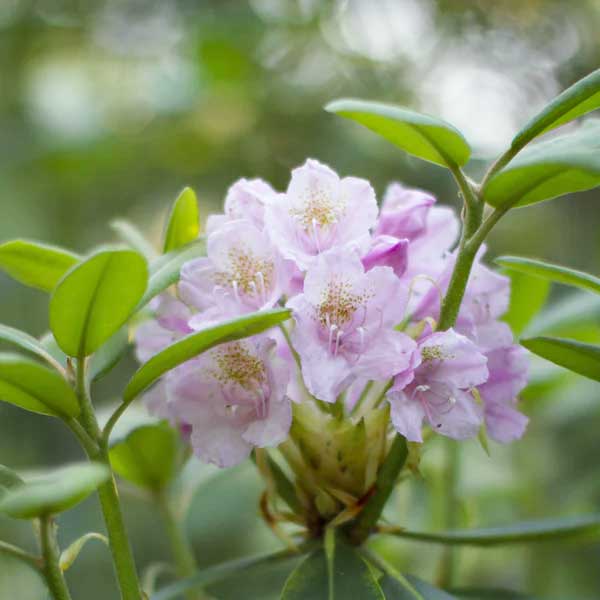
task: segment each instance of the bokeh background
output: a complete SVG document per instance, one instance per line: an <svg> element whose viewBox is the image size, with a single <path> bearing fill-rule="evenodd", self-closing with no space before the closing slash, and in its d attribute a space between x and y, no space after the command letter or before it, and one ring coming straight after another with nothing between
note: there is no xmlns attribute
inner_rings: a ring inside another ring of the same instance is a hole
<svg viewBox="0 0 600 600"><path fill-rule="evenodd" d="M36 0L1 0L0 9L0 242L15 237L33 238L83 251L115 237L108 222L125 216L158 241L168 206L185 184L197 191L204 215L219 209L228 186L239 177L260 177L285 190L291 168L314 156L339 172L369 178L380 196L389 181L397 180L433 191L442 203L457 204L456 191L446 170L409 158L369 132L322 111L324 102L343 95L393 101L445 118L464 132L475 151L468 172L478 177L489 159L502 150L520 126L553 96L600 64L600 2L596 0L186 0ZM493 445L490 459L476 443L464 445L460 492L464 525L503 524L515 519L597 512L600 508L600 388L595 384L535 362L533 382L522 404L532 421L526 439L507 448ZM600 544L462 551L461 584L507 587L558 600L600 598ZM220 473L192 462L189 477L200 482L187 521L199 561L204 565L279 545L258 517L257 500L262 486L250 465ZM508 253L542 257L600 273L600 192L593 191L512 212L491 235L489 256ZM77 444L59 423L0 404L0 462L20 471L54 465L81 457ZM404 487L396 501L404 523L435 529L443 512L438 493L442 472L442 447L434 444L425 452L421 478ZM599 307L593 298L553 289L542 317L529 330L544 327L582 339L600 339ZM47 330L47 296L18 285L0 273L0 321L40 336ZM140 570L169 558L162 528L154 508L126 494L125 513ZM68 574L75 598L106 600L117 597L109 558L103 546L91 544ZM434 578L439 549L402 542L377 542L401 568L426 578ZM40 583L26 569L0 555L0 599L37 600L45 595ZM60 537L64 544L90 529L103 530L97 501L93 498L61 517ZM130 356L93 391L98 405L114 401L135 364ZM0 538L33 548L30 526L0 517ZM527 303L527 290L521 286L521 302ZM231 598L245 598L242 588Z"/></svg>

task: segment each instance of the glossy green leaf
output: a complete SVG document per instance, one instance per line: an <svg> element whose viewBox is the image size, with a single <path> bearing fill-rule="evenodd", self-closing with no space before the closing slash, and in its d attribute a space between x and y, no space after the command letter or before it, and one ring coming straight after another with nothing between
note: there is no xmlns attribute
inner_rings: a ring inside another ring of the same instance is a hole
<svg viewBox="0 0 600 600"><path fill-rule="evenodd" d="M505 167L491 178L482 193L486 202L494 207L509 208L523 206L555 198L565 194L586 190L600 185L600 120L586 122L577 132L533 145L523 151Z"/></svg>
<svg viewBox="0 0 600 600"><path fill-rule="evenodd" d="M60 372L63 372L63 367L59 361L46 349L40 341L26 333L16 329L0 324L0 340L17 346L21 349L33 353L44 360Z"/></svg>
<svg viewBox="0 0 600 600"><path fill-rule="evenodd" d="M170 286L179 281L181 268L184 263L204 255L205 251L205 241L201 239L193 243L168 253L160 257L151 263L150 268L150 277L148 282L148 286L144 295L137 306L138 310L142 308L153 298Z"/></svg>
<svg viewBox="0 0 600 600"><path fill-rule="evenodd" d="M175 429L164 422L137 427L124 438L115 443L110 449L110 460L114 471L123 478L142 487L156 490L165 486L176 474L179 449L179 434Z"/></svg>
<svg viewBox="0 0 600 600"><path fill-rule="evenodd" d="M165 232L164 241L164 252L168 253L196 240L199 234L199 213L197 200L194 191L187 186L180 194L174 203L169 216Z"/></svg>
<svg viewBox="0 0 600 600"><path fill-rule="evenodd" d="M559 265L548 263L534 259L521 257L509 256L504 256L495 259L495 262L504 267L524 274L537 277L548 280L555 283L559 283L576 287L594 292L600 294L600 278L594 276L590 274Z"/></svg>
<svg viewBox="0 0 600 600"><path fill-rule="evenodd" d="M373 131L408 153L439 165L452 168L466 164L470 155L470 147L460 132L451 125L439 119L397 106L355 99L340 99L327 104L325 110L353 120Z"/></svg>
<svg viewBox="0 0 600 600"><path fill-rule="evenodd" d="M137 227L128 221L122 219L118 219L111 222L110 226L117 234L121 240L134 250L140 253L149 261L155 260L158 256L158 253L150 242Z"/></svg>
<svg viewBox="0 0 600 600"><path fill-rule="evenodd" d="M567 339L540 336L523 340L520 343L533 353L562 367L596 381L600 381L600 346Z"/></svg>
<svg viewBox="0 0 600 600"><path fill-rule="evenodd" d="M63 351L70 356L78 357L90 355L119 330L131 315L146 290L148 275L146 261L139 253L131 250L101 250L72 269L58 284L51 298L50 305L50 327L57 342Z"/></svg>
<svg viewBox="0 0 600 600"><path fill-rule="evenodd" d="M528 276L522 273L506 269L504 273L511 279L510 292L510 301L508 311L503 315L502 320L508 324L515 335L519 335L525 328L542 309L548 297L550 289L550 283L546 280Z"/></svg>
<svg viewBox="0 0 600 600"><path fill-rule="evenodd" d="M110 472L105 466L98 463L76 463L52 471L44 475L8 490L0 502L0 511L14 518L27 519L60 513L73 507L88 496L110 477Z"/></svg>
<svg viewBox="0 0 600 600"><path fill-rule="evenodd" d="M109 546L109 541L104 535L94 532L89 532L73 542L61 553L59 561L59 567L63 572L69 569L75 561L83 548L88 541L96 539L102 542L107 546Z"/></svg>
<svg viewBox="0 0 600 600"><path fill-rule="evenodd" d="M129 335L127 326L124 326L109 338L93 355L90 360L89 373L90 380L94 381L100 379L109 372L116 365L126 352L129 346Z"/></svg>
<svg viewBox="0 0 600 600"><path fill-rule="evenodd" d="M296 567L287 580L281 595L281 600L306 600L314 598L321 598L329 600L344 600L348 598L359 600L385 600L385 597L372 569L360 555L356 548L347 545L338 540L333 554L329 559L325 550L320 548L314 551Z"/></svg>
<svg viewBox="0 0 600 600"><path fill-rule="evenodd" d="M123 395L124 402L129 402L160 378L163 374L184 362L219 344L245 338L262 332L290 318L291 314L289 309L279 308L266 311L257 312L227 321L187 336L171 345L155 355L138 369L128 384Z"/></svg>
<svg viewBox="0 0 600 600"><path fill-rule="evenodd" d="M30 411L51 416L58 416L66 418L78 416L79 412L79 404L74 391L64 378L55 371L27 358L15 354L0 353L0 400L20 407Z"/></svg>
<svg viewBox="0 0 600 600"><path fill-rule="evenodd" d="M400 530L390 533L399 537L407 538L417 541L451 545L492 546L498 545L528 543L600 537L600 515L587 515L519 522L506 526L478 529L450 531L438 533L418 532L406 530Z"/></svg>
<svg viewBox="0 0 600 600"><path fill-rule="evenodd" d="M77 255L57 247L26 240L13 240L0 245L0 269L5 271L16 280L28 286L40 289L44 291L52 291L55 286L64 274L80 260Z"/></svg>
<svg viewBox="0 0 600 600"><path fill-rule="evenodd" d="M531 119L517 134L510 145L514 149L520 149L536 137L550 130L575 119L600 107L600 69L597 69L564 91L547 105L542 111Z"/></svg>

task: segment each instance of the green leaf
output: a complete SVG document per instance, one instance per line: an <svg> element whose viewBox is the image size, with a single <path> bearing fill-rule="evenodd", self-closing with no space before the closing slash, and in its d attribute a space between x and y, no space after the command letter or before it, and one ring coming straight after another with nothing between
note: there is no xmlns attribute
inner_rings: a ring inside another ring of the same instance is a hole
<svg viewBox="0 0 600 600"><path fill-rule="evenodd" d="M126 437L113 445L109 452L111 464L115 472L123 478L142 487L157 490L166 486L176 473L179 450L179 434L168 424L163 422L138 427L130 432Z"/></svg>
<svg viewBox="0 0 600 600"><path fill-rule="evenodd" d="M60 513L71 508L83 500L109 478L110 472L105 466L98 463L76 463L52 471L40 477L13 488L6 493L0 502L0 511L14 518L28 519Z"/></svg>
<svg viewBox="0 0 600 600"><path fill-rule="evenodd" d="M80 260L77 255L57 247L26 240L13 240L0 245L0 269L5 271L16 280L28 286L40 289L48 292L52 291L55 286L64 274Z"/></svg>
<svg viewBox="0 0 600 600"><path fill-rule="evenodd" d="M395 577L391 574L385 573L379 582L387 600L457 600L456 597L425 582L412 576L407 576L400 579Z"/></svg>
<svg viewBox="0 0 600 600"><path fill-rule="evenodd" d="M101 378L111 370L119 361L126 352L129 346L128 326L124 326L109 338L93 355L90 361L89 372L89 376L90 380L95 381Z"/></svg>
<svg viewBox="0 0 600 600"><path fill-rule="evenodd" d="M324 109L353 120L373 131L408 153L442 166L452 168L466 164L470 155L470 147L460 132L451 125L441 120L397 106L355 99L339 99L328 104Z"/></svg>
<svg viewBox="0 0 600 600"><path fill-rule="evenodd" d="M455 597L461 600L538 600L532 596L522 594L511 590L470 588L468 589L458 589L454 591Z"/></svg>
<svg viewBox="0 0 600 600"><path fill-rule="evenodd" d="M145 294L140 301L137 308L139 310L144 306L152 299L171 285L179 281L181 268L184 263L204 255L205 251L205 241L202 239L193 243L168 253L160 257L151 263L150 270L150 276Z"/></svg>
<svg viewBox="0 0 600 600"><path fill-rule="evenodd" d="M199 232L199 213L197 200L194 191L187 186L180 194L174 203L170 213L165 232L164 241L164 252L166 253L175 250L192 242L198 238Z"/></svg>
<svg viewBox="0 0 600 600"><path fill-rule="evenodd" d="M600 68L577 82L563 92L553 100L538 114L529 121L519 132L512 141L511 148L520 149L536 137L550 130L575 119L600 107Z"/></svg>
<svg viewBox="0 0 600 600"><path fill-rule="evenodd" d="M72 565L87 542L94 539L101 541L107 546L109 546L109 541L104 535L94 532L89 532L76 540L72 543L61 553L59 561L59 567L63 572L68 570Z"/></svg>
<svg viewBox="0 0 600 600"><path fill-rule="evenodd" d="M20 348L36 355L44 360L58 371L62 373L64 370L62 365L37 339L22 331L0 324L0 340L16 345Z"/></svg>
<svg viewBox="0 0 600 600"><path fill-rule="evenodd" d="M291 314L289 309L279 308L266 311L257 312L227 321L187 336L171 345L155 355L138 369L126 387L123 396L124 402L128 403L160 378L163 374L184 362L219 344L245 338L262 332L290 318Z"/></svg>
<svg viewBox="0 0 600 600"><path fill-rule="evenodd" d="M515 335L519 335L532 320L542 309L546 302L550 289L550 283L545 280L528 276L522 273L506 269L503 269L503 274L507 275L511 280L510 291L510 303L507 312L503 315L502 320L510 326Z"/></svg>
<svg viewBox="0 0 600 600"><path fill-rule="evenodd" d="M69 384L57 372L27 358L14 354L0 353L0 400L10 403L30 411L46 415L68 418L77 416L79 412L79 405L75 393Z"/></svg>
<svg viewBox="0 0 600 600"><path fill-rule="evenodd" d="M359 554L356 548L351 547L338 540L332 557L329 561L326 552L322 547L314 551L294 569L288 578L281 595L281 600L304 600L320 598L331 600L344 600L348 598L359 600L386 600L383 592L377 581L374 573L369 565Z"/></svg>
<svg viewBox="0 0 600 600"><path fill-rule="evenodd" d="M5 466L0 464L0 500L6 492L9 489L22 484L23 480L17 475L17 473Z"/></svg>
<svg viewBox="0 0 600 600"><path fill-rule="evenodd" d="M495 259L495 262L504 267L524 274L548 280L555 283L559 283L591 291L600 294L600 278L594 276L590 274L559 265L548 263L534 259L521 257L509 256L504 256Z"/></svg>
<svg viewBox="0 0 600 600"><path fill-rule="evenodd" d="M494 207L507 208L523 206L551 199L566 194L593 188L600 185L600 120L586 122L577 132L533 145L527 148L489 180L482 193L486 202Z"/></svg>
<svg viewBox="0 0 600 600"><path fill-rule="evenodd" d="M131 250L101 250L73 268L58 284L51 298L50 305L50 324L53 334L62 350L70 356L78 357L90 355L112 336L127 321L142 297L146 289L148 275L146 261L139 253Z"/></svg>
<svg viewBox="0 0 600 600"><path fill-rule="evenodd" d="M521 344L533 353L562 367L596 381L600 381L600 346L585 343L573 340L542 336L521 340Z"/></svg>
<svg viewBox="0 0 600 600"><path fill-rule="evenodd" d="M516 523L506 526L478 529L450 531L438 533L418 532L406 530L400 530L387 532L393 535L418 541L450 545L493 546L509 544L543 542L548 541L596 538L600 536L600 515L587 515L528 521Z"/></svg>
<svg viewBox="0 0 600 600"><path fill-rule="evenodd" d="M128 221L122 219L118 219L111 222L110 226L127 245L141 254L149 261L156 260L158 253L151 244L137 227Z"/></svg>

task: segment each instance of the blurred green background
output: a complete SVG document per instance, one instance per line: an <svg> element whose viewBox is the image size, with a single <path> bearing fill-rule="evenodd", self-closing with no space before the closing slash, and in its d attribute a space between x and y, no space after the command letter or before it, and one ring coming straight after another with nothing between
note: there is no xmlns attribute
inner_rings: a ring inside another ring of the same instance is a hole
<svg viewBox="0 0 600 600"><path fill-rule="evenodd" d="M478 177L487 161L502 150L523 122L562 89L600 65L600 2L596 0L263 0L165 1L1 0L0 11L0 242L15 237L34 238L84 251L115 236L107 224L116 217L127 217L157 241L168 205L185 184L197 191L204 215L219 210L227 187L238 177L261 177L284 190L291 170L310 156L329 164L341 174L367 177L380 195L390 180L432 190L442 203L457 204L456 192L446 170L408 158L367 131L324 112L322 105L336 96L354 96L392 101L443 117L462 130L475 150L469 172ZM465 444L461 491L464 525L500 524L521 518L600 511L599 385L534 362L534 379L523 404L532 421L526 439L507 448L494 446L489 459L476 443ZM600 544L556 546L552 544L522 549L463 551L462 584L519 589L557 600L600 598ZM257 501L262 486L250 465L221 473L192 462L189 476L202 481L192 503L188 524L200 563L206 564L279 546L258 517ZM600 192L594 191L512 212L490 236L490 256L511 253L548 258L598 274L600 262ZM0 462L21 471L81 458L75 439L58 422L4 405L0 405ZM403 487L396 500L403 522L426 528L439 526L442 446L433 443L424 454L423 478ZM40 336L47 328L47 296L22 287L0 274L0 321ZM157 512L142 501L125 496L125 513L140 570L169 557ZM546 310L553 311L553 330L583 339L600 339L599 307L591 298L554 289ZM75 599L105 600L117 597L107 550L91 543L68 574ZM397 541L378 543L403 570L431 579L435 574L439 549ZM44 597L43 588L25 568L0 556L0 599L36 600ZM97 501L93 498L61 517L60 537L64 544L90 529L103 530ZM115 400L135 361L130 357L94 389L97 405ZM0 517L0 539L33 547L30 527ZM245 598L242 586L231 598ZM514 301L528 302L526 292Z"/></svg>

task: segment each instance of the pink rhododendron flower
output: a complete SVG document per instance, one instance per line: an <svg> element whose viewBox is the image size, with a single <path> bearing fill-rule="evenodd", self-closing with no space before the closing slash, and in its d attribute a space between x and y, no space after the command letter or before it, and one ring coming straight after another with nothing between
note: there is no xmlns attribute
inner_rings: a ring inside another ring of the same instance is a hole
<svg viewBox="0 0 600 600"><path fill-rule="evenodd" d="M409 239L397 239L390 236L380 235L372 239L370 248L361 260L364 267L367 271L376 266L387 266L391 267L397 277L402 277L407 268Z"/></svg>

